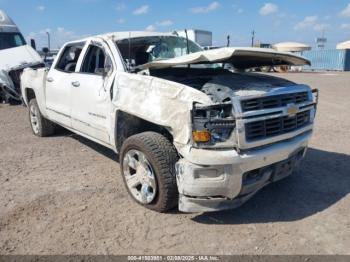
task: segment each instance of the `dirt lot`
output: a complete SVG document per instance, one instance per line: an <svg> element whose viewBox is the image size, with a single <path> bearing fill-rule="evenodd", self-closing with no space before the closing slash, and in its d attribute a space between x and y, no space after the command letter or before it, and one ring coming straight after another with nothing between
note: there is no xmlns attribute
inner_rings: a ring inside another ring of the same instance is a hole
<svg viewBox="0 0 350 262"><path fill-rule="evenodd" d="M19 106L0 105L0 254L213 254L350 254L350 74L279 74L298 82L303 82L320 89L320 102L315 131L307 156L299 173L281 182L267 187L241 208L229 211L203 214L184 214L174 211L169 214L159 214L140 207L129 198L123 184L115 153L78 136L64 131L54 137L40 139L32 135L29 125L26 108Z"/></svg>

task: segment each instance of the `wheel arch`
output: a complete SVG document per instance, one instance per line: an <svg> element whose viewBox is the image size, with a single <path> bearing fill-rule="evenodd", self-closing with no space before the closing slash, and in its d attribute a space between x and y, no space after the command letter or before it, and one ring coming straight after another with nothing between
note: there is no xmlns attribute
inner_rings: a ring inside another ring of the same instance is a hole
<svg viewBox="0 0 350 262"><path fill-rule="evenodd" d="M36 96L35 92L33 88L25 88L25 91L23 95L23 99L26 105L28 106L29 103L31 99L37 98L36 97Z"/></svg>
<svg viewBox="0 0 350 262"><path fill-rule="evenodd" d="M115 127L114 132L115 142L115 146L118 152L119 152L125 140L129 137L143 132L152 131L160 134L164 136L173 144L173 136L171 133L170 128L151 122L139 117L117 109L115 117Z"/></svg>

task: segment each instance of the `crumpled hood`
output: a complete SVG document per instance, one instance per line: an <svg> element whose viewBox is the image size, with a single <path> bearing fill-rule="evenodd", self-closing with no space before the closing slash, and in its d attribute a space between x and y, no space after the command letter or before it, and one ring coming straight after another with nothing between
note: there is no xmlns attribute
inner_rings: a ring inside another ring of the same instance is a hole
<svg viewBox="0 0 350 262"><path fill-rule="evenodd" d="M155 61L138 66L139 69L159 69L182 65L205 63L231 63L235 68L244 69L256 67L266 66L289 65L301 66L302 65L311 65L310 61L300 56L285 52L278 52L271 49L257 48L222 48L198 52L170 59Z"/></svg>
<svg viewBox="0 0 350 262"><path fill-rule="evenodd" d="M25 45L23 46L1 50L0 51L0 70L3 70L8 71L11 69L19 67L25 67L27 63L28 64L35 64L42 63L42 60L38 53L31 47L29 45Z"/></svg>
<svg viewBox="0 0 350 262"><path fill-rule="evenodd" d="M296 86L297 84L291 81L282 78L260 74L254 73L232 73L230 74L219 75L214 77L209 81L203 85L201 91L207 94L213 101L217 103L222 102L229 100L233 97L240 96L249 96L264 95L270 92L276 91L279 89L292 86Z"/></svg>

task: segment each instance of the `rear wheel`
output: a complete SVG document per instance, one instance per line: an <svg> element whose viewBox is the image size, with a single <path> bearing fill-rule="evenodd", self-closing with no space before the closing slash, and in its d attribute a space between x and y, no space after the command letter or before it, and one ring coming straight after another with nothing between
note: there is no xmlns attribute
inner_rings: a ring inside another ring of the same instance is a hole
<svg viewBox="0 0 350 262"><path fill-rule="evenodd" d="M136 202L145 207L160 212L164 212L173 208L177 205L178 197L178 193L175 174L175 164L178 160L178 156L176 151L172 144L163 136L154 132L146 132L132 136L125 141L121 150L120 159L121 168L124 182L130 195Z"/></svg>
<svg viewBox="0 0 350 262"><path fill-rule="evenodd" d="M35 135L41 137L49 136L53 134L55 130L55 124L42 116L37 103L36 99L31 99L28 106L29 108L29 118L32 130L34 134Z"/></svg>

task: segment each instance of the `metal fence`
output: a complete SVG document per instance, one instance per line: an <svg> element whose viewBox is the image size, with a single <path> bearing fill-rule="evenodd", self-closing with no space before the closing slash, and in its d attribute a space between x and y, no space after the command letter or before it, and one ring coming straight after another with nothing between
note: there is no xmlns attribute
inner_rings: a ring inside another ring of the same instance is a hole
<svg viewBox="0 0 350 262"><path fill-rule="evenodd" d="M309 71L350 71L350 49L340 50L333 49L331 50L316 50L300 52L299 55L303 56L311 61L311 66L304 66L302 70Z"/></svg>

